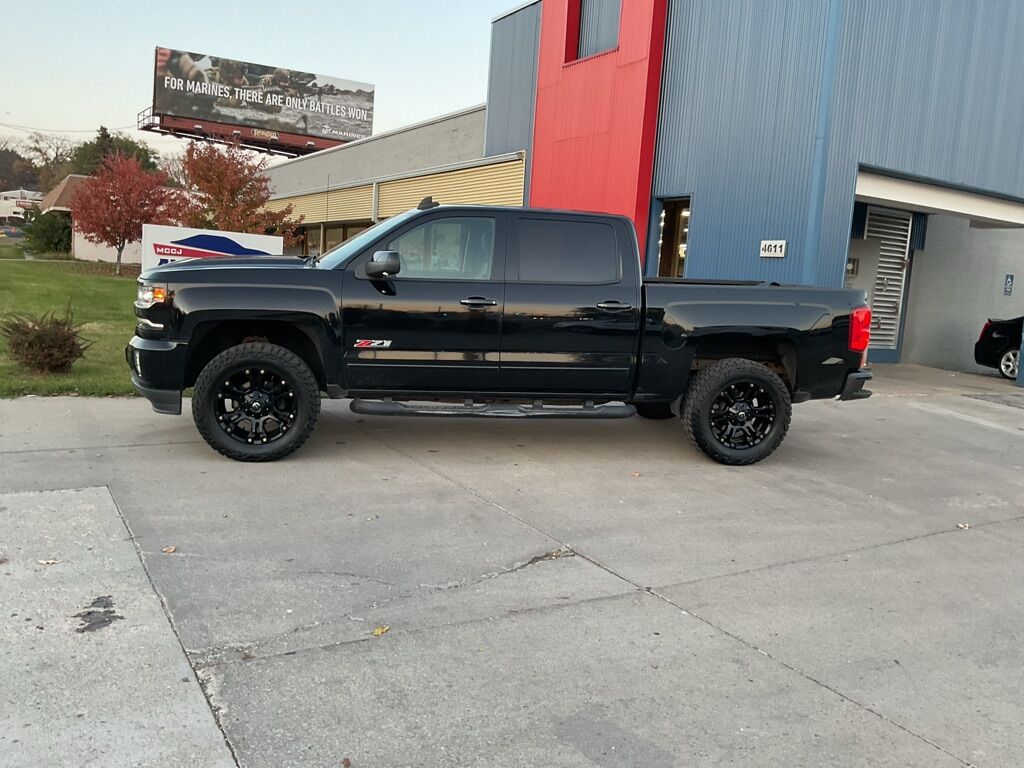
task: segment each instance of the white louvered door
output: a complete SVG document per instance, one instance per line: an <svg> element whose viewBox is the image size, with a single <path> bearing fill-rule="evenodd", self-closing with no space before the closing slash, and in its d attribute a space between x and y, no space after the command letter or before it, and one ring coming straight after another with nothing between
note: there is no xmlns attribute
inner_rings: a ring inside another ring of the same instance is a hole
<svg viewBox="0 0 1024 768"><path fill-rule="evenodd" d="M875 349L896 350L899 340L900 321L908 261L912 220L912 214L908 212L874 207L868 207L865 227L865 237L879 240L881 244L872 300L872 323L870 348Z"/></svg>

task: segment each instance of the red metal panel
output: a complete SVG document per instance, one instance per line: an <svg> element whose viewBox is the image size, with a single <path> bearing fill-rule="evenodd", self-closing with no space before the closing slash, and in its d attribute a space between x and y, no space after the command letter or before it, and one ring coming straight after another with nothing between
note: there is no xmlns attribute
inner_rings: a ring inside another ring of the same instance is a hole
<svg viewBox="0 0 1024 768"><path fill-rule="evenodd" d="M544 0L542 15L530 191L530 205L624 214L633 218L643 252L648 224L666 18L667 0L623 0L617 48L580 60L568 60L575 54L579 25L579 0Z"/></svg>

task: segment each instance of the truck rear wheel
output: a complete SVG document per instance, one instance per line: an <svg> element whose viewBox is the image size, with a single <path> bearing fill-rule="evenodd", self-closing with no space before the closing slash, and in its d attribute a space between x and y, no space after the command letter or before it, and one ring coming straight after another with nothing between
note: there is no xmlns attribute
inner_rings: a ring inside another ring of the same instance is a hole
<svg viewBox="0 0 1024 768"><path fill-rule="evenodd" d="M682 418L687 433L696 447L713 460L726 465L749 465L765 459L782 443L791 421L791 399L787 388L778 375L762 364L747 359L732 358L719 361L698 372L691 381L684 404Z"/></svg>
<svg viewBox="0 0 1024 768"><path fill-rule="evenodd" d="M192 402L193 418L200 433L209 445L223 455L235 460L255 462L272 461L287 456L303 444L315 426L320 410L320 392L315 376L303 360L288 349L266 342L253 342L231 347L213 358L202 371L196 381Z"/></svg>

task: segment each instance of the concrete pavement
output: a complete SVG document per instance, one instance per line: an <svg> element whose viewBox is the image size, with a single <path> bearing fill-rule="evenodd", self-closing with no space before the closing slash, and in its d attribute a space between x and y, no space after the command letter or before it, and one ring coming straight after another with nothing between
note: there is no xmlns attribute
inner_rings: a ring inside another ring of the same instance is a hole
<svg viewBox="0 0 1024 768"><path fill-rule="evenodd" d="M324 417L309 444L293 458L270 465L241 465L222 459L202 444L187 417L157 417L141 400L31 399L0 402L0 493L106 486L134 533L144 563L241 766L338 766L466 765L1010 766L1024 764L1024 685L1018 651L1024 620L1014 597L1024 584L1021 567L1024 415L1016 392L995 379L973 378L961 387L917 373L881 382L879 396L860 403L815 402L798 406L788 440L772 459L748 469L712 465L688 446L674 421L526 422L356 417L343 402L325 402ZM995 392L1007 403L963 396ZM107 765L136 764L114 752Z"/></svg>

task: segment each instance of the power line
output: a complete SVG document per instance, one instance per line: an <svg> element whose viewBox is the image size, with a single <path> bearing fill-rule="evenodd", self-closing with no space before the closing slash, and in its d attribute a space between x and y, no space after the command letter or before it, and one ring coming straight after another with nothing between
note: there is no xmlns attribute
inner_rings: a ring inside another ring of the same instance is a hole
<svg viewBox="0 0 1024 768"><path fill-rule="evenodd" d="M63 129L41 128L11 124L0 122L0 127L16 130L29 132L48 133L62 134L73 133L95 133L97 129L90 129L86 130L78 129ZM138 127L135 123L127 126L112 127L107 129L112 131L125 130Z"/></svg>

